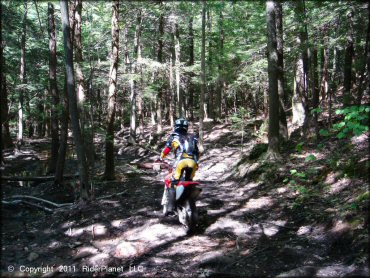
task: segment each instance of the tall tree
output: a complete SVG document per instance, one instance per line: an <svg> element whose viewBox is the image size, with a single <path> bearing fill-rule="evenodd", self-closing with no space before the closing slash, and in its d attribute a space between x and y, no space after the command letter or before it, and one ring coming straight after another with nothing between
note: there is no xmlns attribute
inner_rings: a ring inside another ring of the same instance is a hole
<svg viewBox="0 0 370 278"><path fill-rule="evenodd" d="M369 91L370 81L370 53L369 49L370 31L370 2L368 2L367 8L368 16L368 20L367 18L368 23L366 36L365 43L363 58L361 62L362 66L360 74L360 78L358 87L357 92L357 100L356 98L357 105L361 105L361 101L363 96L364 85L368 84L367 85L367 89L365 90ZM366 75L368 80L364 82ZM367 68L367 73L366 70L366 66Z"/></svg>
<svg viewBox="0 0 370 278"><path fill-rule="evenodd" d="M142 30L143 14L140 8L137 18L137 24L135 44L136 64L135 62L136 67L135 71L138 77L140 74L140 83L135 79L134 83L135 83L136 96L137 110L138 123L139 133L139 138L142 139L144 135L144 117L143 112L144 114L143 92L143 76L142 53Z"/></svg>
<svg viewBox="0 0 370 278"><path fill-rule="evenodd" d="M69 24L68 9L68 0L60 0L61 15L62 21L64 42L65 62L67 81L68 100L69 110L74 141L75 142L79 169L80 183L79 187L80 191L80 198L85 199L89 199L90 197L88 167L87 165L85 149L81 135L81 130L79 122L79 115L77 103L77 98L75 88L75 84L73 66L72 44L71 39L71 29Z"/></svg>
<svg viewBox="0 0 370 278"><path fill-rule="evenodd" d="M60 117L61 128L60 135L59 145L58 156L55 169L55 177L54 184L58 185L62 185L63 181L63 177L66 155L67 151L68 139L68 119L69 121L68 112L68 99L67 84L67 80L65 76L62 101L62 111Z"/></svg>
<svg viewBox="0 0 370 278"><path fill-rule="evenodd" d="M225 84L224 77L224 43L225 39L224 24L224 20L223 11L224 10L220 9L219 18L219 27L220 31L219 32L219 61L218 66L219 78L218 82L217 99L217 108L218 113L217 113L219 118L222 118L222 108L224 85Z"/></svg>
<svg viewBox="0 0 370 278"><path fill-rule="evenodd" d="M23 142L23 134L24 124L23 126L24 117L23 113L24 111L24 98L26 78L26 41L27 25L27 21L26 23L28 10L27 0L25 0L24 5L24 14L22 26L21 44L20 63L20 72L19 76L20 86L19 92L18 113L18 134L17 138L18 144L22 144Z"/></svg>
<svg viewBox="0 0 370 278"><path fill-rule="evenodd" d="M177 16L173 16L174 20L172 28L172 34L174 43L175 69L176 92L177 97L178 109L178 113L179 117L184 117L185 115L184 102L183 98L183 94L180 87L180 41L179 28L177 20Z"/></svg>
<svg viewBox="0 0 370 278"><path fill-rule="evenodd" d="M0 89L0 95L1 107L0 116L0 164L4 163L3 162L3 128L4 116L3 109L7 109L4 107L3 102L5 102L4 92L4 88L3 67L3 46L2 31L3 33L2 26L2 20L0 20L0 84L1 82ZM2 3L0 3L0 18L2 18Z"/></svg>
<svg viewBox="0 0 370 278"><path fill-rule="evenodd" d="M49 44L49 90L51 97L52 101L51 112L51 135L52 139L51 150L51 161L49 171L51 173L55 172L55 169L58 157L59 141L58 107L59 103L59 96L57 86L57 62L56 39L55 27L54 12L54 5L49 2L48 5L48 22Z"/></svg>
<svg viewBox="0 0 370 278"><path fill-rule="evenodd" d="M352 100L351 90L352 84L352 64L354 53L354 48L353 27L353 9L351 4L347 13L347 40L345 50L344 68L343 93L343 105L346 106L350 105Z"/></svg>
<svg viewBox="0 0 370 278"><path fill-rule="evenodd" d="M275 10L276 32L277 52L278 60L277 58L278 68L278 84L279 106L279 130L280 138L284 141L288 140L288 133L287 124L284 101L285 99L285 95L284 72L284 65L283 42L283 16L282 5L280 1L275 1Z"/></svg>
<svg viewBox="0 0 370 278"><path fill-rule="evenodd" d="M294 82L294 91L292 99L292 103L293 117L292 122L294 126L303 127L304 131L308 122L308 64L307 41L307 33L306 24L305 5L304 0L300 0L295 3L295 15L296 23L298 27L298 34L297 39L299 51L299 54L296 60Z"/></svg>
<svg viewBox="0 0 370 278"><path fill-rule="evenodd" d="M163 13L161 13L159 18L158 35L158 40L157 45L158 43L157 56L157 60L161 65L163 62L163 45L164 25L164 17ZM162 131L162 107L163 89L163 85L160 85L160 86L156 100L156 105L157 111L156 109L157 123L157 133L161 133ZM160 4L162 8L162 1Z"/></svg>
<svg viewBox="0 0 370 278"><path fill-rule="evenodd" d="M275 5L274 1L267 1L266 5L267 23L267 38L268 60L268 81L269 87L269 118L268 141L268 155L272 158L277 158L279 153L279 106L278 83L279 70L278 67L278 58L276 36L275 9Z"/></svg>
<svg viewBox="0 0 370 278"><path fill-rule="evenodd" d="M5 66L4 52L3 33L3 29L2 20L0 20L0 84L1 82L0 89L0 120L1 118L0 125L0 137L1 143L0 141L1 155L2 155L3 148L7 148L12 146L12 140L10 135L9 124L9 118L8 109L9 111L8 100L6 82L4 74ZM0 18L2 18L2 11L3 5L1 2L0 7ZM1 162L2 156L0 156L0 164Z"/></svg>
<svg viewBox="0 0 370 278"><path fill-rule="evenodd" d="M73 35L75 63L75 69L77 84L77 100L80 113L80 119L82 136L84 143L86 147L86 152L88 165L91 169L93 165L95 151L93 141L93 124L89 115L88 103L89 101L87 92L85 84L85 78L82 69L83 58L82 31L82 11L83 9L82 0L75 0L74 7L74 18L73 16L74 21L73 25L74 29Z"/></svg>
<svg viewBox="0 0 370 278"><path fill-rule="evenodd" d="M204 0L202 2L202 19L201 52L201 84L200 101L200 105L199 110L200 108L199 119L199 148L201 152L204 150L203 132L204 108L204 99L206 87L205 64L205 36L206 14L206 1Z"/></svg>
<svg viewBox="0 0 370 278"><path fill-rule="evenodd" d="M108 180L113 180L115 171L114 168L114 125L116 110L116 97L117 79L117 75L119 55L119 27L118 23L119 19L119 0L115 0L112 5L112 59L110 71L109 76L109 87L107 119L106 139L105 143L106 147L105 172L104 176Z"/></svg>
<svg viewBox="0 0 370 278"><path fill-rule="evenodd" d="M189 42L189 57L188 66L190 67L194 65L194 42L193 21L193 16L191 15L190 14L188 26L189 34L188 32ZM193 120L194 118L194 86L192 82L193 73L189 73L188 96L188 107L190 119Z"/></svg>
<svg viewBox="0 0 370 278"><path fill-rule="evenodd" d="M318 140L319 136L318 117L318 113L317 109L319 105L319 98L318 77L318 60L317 49L313 47L311 56L312 64L311 70L312 82L311 91L313 108L314 114L314 123L316 136L316 140Z"/></svg>

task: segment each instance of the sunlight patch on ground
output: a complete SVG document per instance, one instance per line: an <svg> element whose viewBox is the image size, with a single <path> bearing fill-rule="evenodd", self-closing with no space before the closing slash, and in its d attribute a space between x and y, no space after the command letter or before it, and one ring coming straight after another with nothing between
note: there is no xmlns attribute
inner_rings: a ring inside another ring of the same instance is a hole
<svg viewBox="0 0 370 278"><path fill-rule="evenodd" d="M85 230L85 228L71 228L67 229L64 233L66 235L72 237L76 237L82 235Z"/></svg>
<svg viewBox="0 0 370 278"><path fill-rule="evenodd" d="M91 246L87 246L79 248L74 256L74 259L84 258L85 257L98 254L99 253L98 249L95 248Z"/></svg>
<svg viewBox="0 0 370 278"><path fill-rule="evenodd" d="M116 247L114 253L114 257L119 258L128 258L132 257L139 256L145 253L148 249L145 244L144 244L140 242L127 242L123 241L117 246Z"/></svg>
<svg viewBox="0 0 370 278"><path fill-rule="evenodd" d="M221 129L212 131L213 132L207 135L209 136L205 136L205 140L206 138L207 140L212 142L213 141L219 139L219 137L223 135L223 134L227 134L231 133L231 131L227 129L223 128L225 129Z"/></svg>
<svg viewBox="0 0 370 278"><path fill-rule="evenodd" d="M119 219L111 221L111 226L117 228L123 227L127 224L125 223L126 221L122 219Z"/></svg>
<svg viewBox="0 0 370 278"><path fill-rule="evenodd" d="M126 238L133 241L138 240L148 242L157 242L158 244L167 240L171 240L177 237L185 235L185 231L183 229L179 229L179 227L171 227L161 224L157 223L157 224L141 227L131 230L125 234Z"/></svg>
<svg viewBox="0 0 370 278"><path fill-rule="evenodd" d="M211 262L216 260L225 254L223 253L225 252L218 250L212 250L214 251L210 251L203 253L202 253L194 257L193 257L192 261L195 262L196 265L202 264L206 264L207 262Z"/></svg>
<svg viewBox="0 0 370 278"><path fill-rule="evenodd" d="M303 226L299 227L299 228L297 232L297 235L300 236L309 235L311 233L312 229L312 227L310 226Z"/></svg>
<svg viewBox="0 0 370 278"><path fill-rule="evenodd" d="M254 199L255 198L250 199L244 207L245 211L249 211L259 209L264 207L268 207L272 206L274 202L273 201L270 197L260 197L262 198Z"/></svg>
<svg viewBox="0 0 370 278"><path fill-rule="evenodd" d="M95 255L94 255L87 260L88 263L87 264L91 266L104 266L108 265L110 259L110 255L105 253L100 253Z"/></svg>
<svg viewBox="0 0 370 278"><path fill-rule="evenodd" d="M224 217L219 219L215 222L206 229L205 233L208 234L219 231L229 231L235 234L240 236L243 235L249 231L251 226L247 224L237 221L228 217Z"/></svg>
<svg viewBox="0 0 370 278"><path fill-rule="evenodd" d="M343 178L341 179L335 183L331 185L330 186L328 193L331 194L336 194L342 191L347 188L347 187L351 185L352 182L351 181L349 178Z"/></svg>
<svg viewBox="0 0 370 278"><path fill-rule="evenodd" d="M84 228L71 228L71 227L64 232L65 235L73 237L79 236L83 234L83 232L89 232L92 236L101 236L106 234L107 232L107 228L102 224L93 224Z"/></svg>
<svg viewBox="0 0 370 278"><path fill-rule="evenodd" d="M263 231L266 236L273 236L277 234L279 232L280 228L285 226L287 222L286 220L275 220L277 221L272 221L269 223L265 223L261 226L263 226Z"/></svg>
<svg viewBox="0 0 370 278"><path fill-rule="evenodd" d="M66 222L61 225L61 228L68 228L72 227L75 223L75 221L68 221Z"/></svg>
<svg viewBox="0 0 370 278"><path fill-rule="evenodd" d="M326 239L326 231L324 225L319 225L315 226L301 226L296 233L298 236L302 236L319 241L327 240Z"/></svg>
<svg viewBox="0 0 370 278"><path fill-rule="evenodd" d="M63 244L59 241L53 240L48 246L48 248L54 249L59 247Z"/></svg>

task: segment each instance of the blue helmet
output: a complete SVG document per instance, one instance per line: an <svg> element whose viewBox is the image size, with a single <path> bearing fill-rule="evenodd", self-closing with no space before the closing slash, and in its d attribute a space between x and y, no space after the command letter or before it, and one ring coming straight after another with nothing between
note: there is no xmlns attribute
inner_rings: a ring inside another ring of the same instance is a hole
<svg viewBox="0 0 370 278"><path fill-rule="evenodd" d="M174 130L177 131L183 131L187 132L188 130L188 125L189 125L188 121L184 118L180 118L175 121L175 123Z"/></svg>

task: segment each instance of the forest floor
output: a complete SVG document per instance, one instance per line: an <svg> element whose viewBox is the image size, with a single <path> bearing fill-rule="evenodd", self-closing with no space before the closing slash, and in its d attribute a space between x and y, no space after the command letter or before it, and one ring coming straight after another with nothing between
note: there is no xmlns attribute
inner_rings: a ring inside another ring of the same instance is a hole
<svg viewBox="0 0 370 278"><path fill-rule="evenodd" d="M121 192L120 195L58 209L51 213L23 206L2 206L2 246L1 265L2 277L27 276L37 277L70 276L171 277L235 277L264 276L295 277L300 276L341 277L354 275L369 276L368 236L369 199L367 174L369 169L368 134L341 141L335 138L325 139L317 145L307 140L302 142L294 138L284 147L281 162L271 163L263 158L266 147L254 132L255 122L248 122L242 150L240 132L233 130L231 124L215 124L206 121L205 149L196 178L201 181L203 191L197 204L200 215L199 227L195 234L188 237L175 216L163 217L160 204L163 191L163 178L166 173L135 168L136 163L153 161L159 156L147 148L126 145L127 133L116 140L116 181L106 182L101 179L104 163L102 150L103 142L101 138L97 138L96 146L97 156L94 180L96 198ZM12 149L5 152L6 162L3 175L44 175L50 141L29 139L19 153L14 154ZM17 194L30 195L59 203L74 202L72 180L63 187L56 187L50 182L37 183L3 182L2 189L3 199ZM73 154L69 152L66 173L74 174L77 169ZM162 137L154 139L159 144L151 146L159 151L171 130L167 129Z"/></svg>

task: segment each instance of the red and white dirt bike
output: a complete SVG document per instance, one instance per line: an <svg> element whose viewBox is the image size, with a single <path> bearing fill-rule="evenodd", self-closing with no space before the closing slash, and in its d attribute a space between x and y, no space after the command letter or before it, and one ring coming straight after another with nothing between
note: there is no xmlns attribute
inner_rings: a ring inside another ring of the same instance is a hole
<svg viewBox="0 0 370 278"><path fill-rule="evenodd" d="M187 168L183 172L181 179L175 187L176 197L174 211L178 214L179 222L185 226L187 234L193 232L197 224L198 220L198 213L196 205L196 201L201 193L202 189L198 188L200 184L199 182L185 180ZM165 177L164 181L165 185L165 189L169 190L171 187L172 175L173 167L168 163L163 161L160 162L161 168L167 168L169 172ZM169 210L167 210L168 201L165 193L162 199L163 213Z"/></svg>

